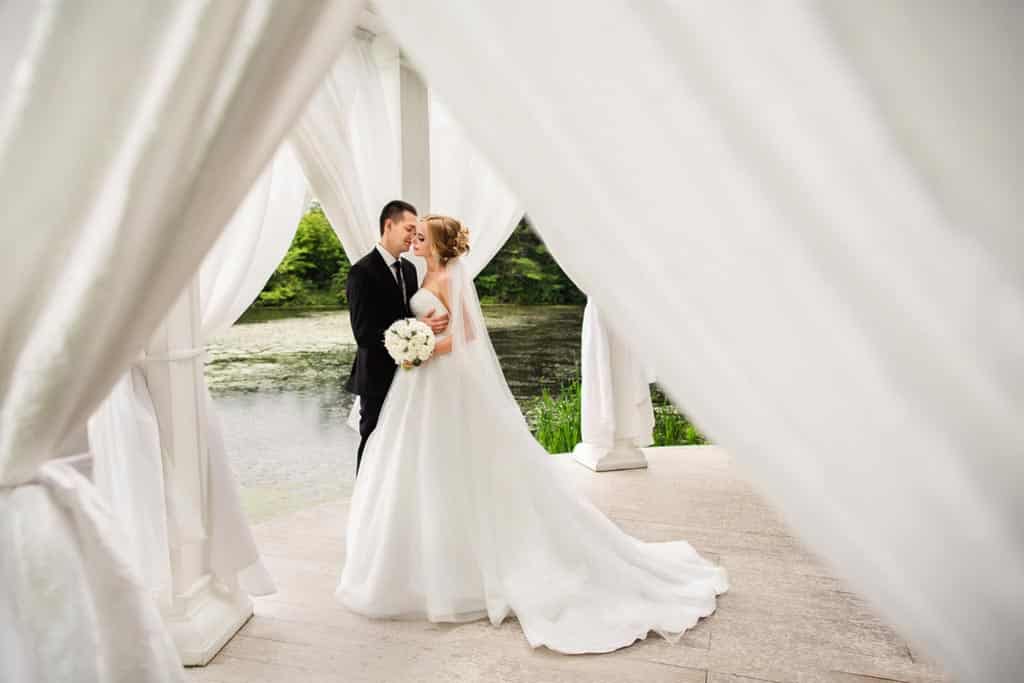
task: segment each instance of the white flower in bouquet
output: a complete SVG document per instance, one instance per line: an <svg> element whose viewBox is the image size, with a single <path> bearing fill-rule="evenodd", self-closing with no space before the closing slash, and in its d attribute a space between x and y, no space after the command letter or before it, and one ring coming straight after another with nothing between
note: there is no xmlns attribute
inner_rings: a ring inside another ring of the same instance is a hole
<svg viewBox="0 0 1024 683"><path fill-rule="evenodd" d="M431 357L435 347L436 341L433 331L425 324L415 319L410 318L396 321L385 332L385 347L396 363L405 369L409 369L420 365Z"/></svg>

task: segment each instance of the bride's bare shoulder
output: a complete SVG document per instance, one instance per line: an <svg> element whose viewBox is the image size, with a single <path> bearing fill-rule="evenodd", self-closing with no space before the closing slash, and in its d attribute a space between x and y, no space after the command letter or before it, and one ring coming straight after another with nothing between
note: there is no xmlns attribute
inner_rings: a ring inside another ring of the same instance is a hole
<svg viewBox="0 0 1024 683"><path fill-rule="evenodd" d="M447 272L442 271L431 284L430 289L433 294L439 299L446 309L450 310L449 301L449 294L450 290L449 281L449 277Z"/></svg>
<svg viewBox="0 0 1024 683"><path fill-rule="evenodd" d="M448 279L448 273L442 272L429 274L421 284L421 288L426 289L436 296L447 309L448 306L448 294L449 290Z"/></svg>

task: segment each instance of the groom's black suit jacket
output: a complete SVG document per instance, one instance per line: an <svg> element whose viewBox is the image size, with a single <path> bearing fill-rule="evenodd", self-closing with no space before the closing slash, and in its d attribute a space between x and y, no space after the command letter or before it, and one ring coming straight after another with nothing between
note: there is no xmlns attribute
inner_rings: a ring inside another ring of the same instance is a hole
<svg viewBox="0 0 1024 683"><path fill-rule="evenodd" d="M387 393L397 367L384 345L384 332L396 320L412 316L409 302L418 288L416 267L408 261L400 259L406 287L405 300L392 270L375 247L371 252L351 266L346 287L351 323L358 347L351 374L345 386L347 390L362 396L382 396Z"/></svg>

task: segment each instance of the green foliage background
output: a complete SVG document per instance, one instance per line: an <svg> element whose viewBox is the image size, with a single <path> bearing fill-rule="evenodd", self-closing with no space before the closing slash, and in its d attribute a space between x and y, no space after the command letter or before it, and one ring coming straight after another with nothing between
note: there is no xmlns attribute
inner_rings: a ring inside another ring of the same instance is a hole
<svg viewBox="0 0 1024 683"><path fill-rule="evenodd" d="M335 233L321 207L315 204L301 219L292 242L286 255L264 287L254 306L295 307L337 307L346 305L345 284L350 264Z"/></svg>
<svg viewBox="0 0 1024 683"><path fill-rule="evenodd" d="M483 303L519 304L524 305L551 304L584 304L586 299L559 267L540 238L525 218L497 255L476 278L478 295Z"/></svg>
<svg viewBox="0 0 1024 683"><path fill-rule="evenodd" d="M345 286L350 264L335 233L321 207L315 202L301 220L287 254L252 306L296 308L324 307L335 308L347 306ZM584 304L585 297L564 274L525 218L495 258L477 278L476 282L481 302L528 305L549 304Z"/></svg>

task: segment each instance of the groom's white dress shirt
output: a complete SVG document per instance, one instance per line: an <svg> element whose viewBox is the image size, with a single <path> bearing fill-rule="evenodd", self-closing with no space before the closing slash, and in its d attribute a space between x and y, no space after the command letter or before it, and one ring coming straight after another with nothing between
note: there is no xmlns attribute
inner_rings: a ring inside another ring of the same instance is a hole
<svg viewBox="0 0 1024 683"><path fill-rule="evenodd" d="M395 257L379 243L375 245L378 252L384 260L397 284L398 284L397 274L394 267L395 263L400 261L400 259Z"/></svg>

